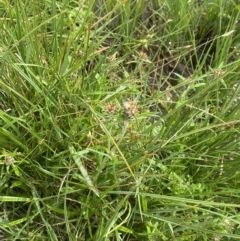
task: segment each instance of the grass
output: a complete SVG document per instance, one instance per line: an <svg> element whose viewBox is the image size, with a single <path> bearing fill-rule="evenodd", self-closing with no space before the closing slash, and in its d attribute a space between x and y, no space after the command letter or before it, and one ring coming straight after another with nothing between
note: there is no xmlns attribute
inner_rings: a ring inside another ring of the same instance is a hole
<svg viewBox="0 0 240 241"><path fill-rule="evenodd" d="M135 0L43 1L8 1L0 1L0 21L2 32L0 39L0 150L0 226L6 240L31 240L136 241L140 240L159 241L194 241L240 240L239 224L240 173L237 167L239 163L240 116L239 55L239 5L237 1L210 0L196 1L140 1Z"/></svg>

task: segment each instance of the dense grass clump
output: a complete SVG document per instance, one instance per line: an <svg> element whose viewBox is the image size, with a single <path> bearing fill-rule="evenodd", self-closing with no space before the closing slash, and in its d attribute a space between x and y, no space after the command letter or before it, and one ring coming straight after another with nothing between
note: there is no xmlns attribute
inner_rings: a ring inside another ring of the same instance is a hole
<svg viewBox="0 0 240 241"><path fill-rule="evenodd" d="M240 173L238 169L240 158L240 117L239 52L240 48L239 1L209 0L197 1L151 0L102 0L74 1L70 0L36 1L31 0L13 1L0 1L0 23L2 31L0 38L0 194L0 228L6 240L119 241L194 241L240 240L239 200L240 196Z"/></svg>

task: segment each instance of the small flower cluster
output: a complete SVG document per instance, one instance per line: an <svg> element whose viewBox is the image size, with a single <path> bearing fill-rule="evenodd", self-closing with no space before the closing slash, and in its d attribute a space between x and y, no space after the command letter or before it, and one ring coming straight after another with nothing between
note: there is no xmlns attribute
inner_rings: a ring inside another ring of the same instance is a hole
<svg viewBox="0 0 240 241"><path fill-rule="evenodd" d="M145 52L141 51L138 53L139 55L140 60L149 61L149 57Z"/></svg>
<svg viewBox="0 0 240 241"><path fill-rule="evenodd" d="M12 165L14 162L15 161L13 157L9 156L6 156L4 160L4 164L7 165Z"/></svg>
<svg viewBox="0 0 240 241"><path fill-rule="evenodd" d="M136 102L129 99L126 101L125 101L123 105L124 105L124 114L129 118L130 118L137 115L139 112L139 108Z"/></svg>
<svg viewBox="0 0 240 241"><path fill-rule="evenodd" d="M216 77L220 77L224 75L225 73L222 69L218 68L219 69L215 69L213 72Z"/></svg>
<svg viewBox="0 0 240 241"><path fill-rule="evenodd" d="M118 112L119 110L119 108L116 104L112 103L107 103L104 109L105 112L109 114L114 114Z"/></svg>
<svg viewBox="0 0 240 241"><path fill-rule="evenodd" d="M123 112L125 117L130 118L139 114L139 107L136 102L130 99L127 99L123 104ZM108 113L109 114L115 114L119 112L120 111L120 107L117 104L113 103L107 103L104 108L104 112Z"/></svg>

